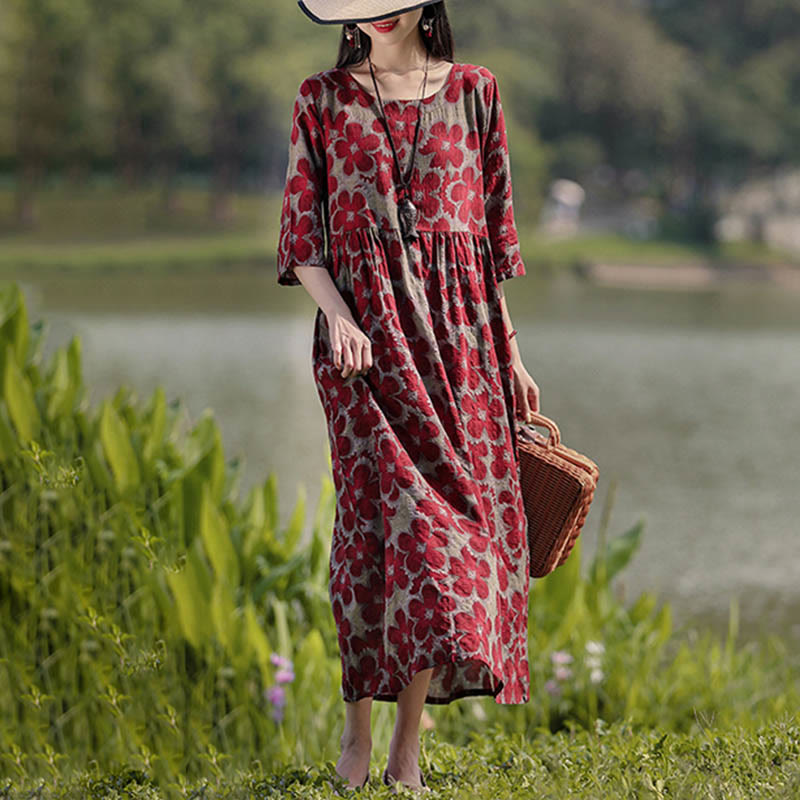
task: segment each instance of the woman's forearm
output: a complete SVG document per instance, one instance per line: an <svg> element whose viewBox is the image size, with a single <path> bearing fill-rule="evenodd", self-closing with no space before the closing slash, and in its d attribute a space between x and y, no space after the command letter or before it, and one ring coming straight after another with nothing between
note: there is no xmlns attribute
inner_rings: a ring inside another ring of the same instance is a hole
<svg viewBox="0 0 800 800"><path fill-rule="evenodd" d="M502 282L499 286L499 292L501 300L501 307L506 331L510 334L513 329L513 324L508 310ZM521 356L517 342L516 334L510 341L512 356L513 363L521 363Z"/></svg>
<svg viewBox="0 0 800 800"><path fill-rule="evenodd" d="M342 297L327 268L314 265L301 265L293 268L296 274L304 287L328 318L337 313L347 316L351 316L351 311Z"/></svg>

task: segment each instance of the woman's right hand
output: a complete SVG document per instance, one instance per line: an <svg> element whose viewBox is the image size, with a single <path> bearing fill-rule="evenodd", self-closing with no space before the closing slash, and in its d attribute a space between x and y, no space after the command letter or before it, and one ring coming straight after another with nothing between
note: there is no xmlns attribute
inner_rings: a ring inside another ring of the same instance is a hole
<svg viewBox="0 0 800 800"><path fill-rule="evenodd" d="M346 378L353 375L365 373L373 364L371 342L356 323L351 314L334 311L330 315L326 315L333 354L333 360L336 367L342 370L342 377Z"/></svg>

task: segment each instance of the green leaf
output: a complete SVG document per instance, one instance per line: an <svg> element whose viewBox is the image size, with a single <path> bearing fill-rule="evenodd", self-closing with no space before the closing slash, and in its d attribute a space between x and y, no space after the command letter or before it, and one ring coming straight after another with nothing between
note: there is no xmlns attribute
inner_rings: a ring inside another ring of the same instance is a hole
<svg viewBox="0 0 800 800"><path fill-rule="evenodd" d="M20 439L27 443L34 439L38 439L41 421L34 397L33 390L27 378L19 368L12 344L7 344L5 350L5 359L3 381L4 397L9 414Z"/></svg>
<svg viewBox="0 0 800 800"><path fill-rule="evenodd" d="M254 655L259 666L264 683L269 683L272 679L270 660L272 652L267 635L258 620L257 613L252 601L248 598L245 603L244 610L244 620L246 639L247 644Z"/></svg>
<svg viewBox="0 0 800 800"><path fill-rule="evenodd" d="M0 406L0 460L5 461L11 460L19 451L19 447L17 438L7 418L5 409Z"/></svg>
<svg viewBox="0 0 800 800"><path fill-rule="evenodd" d="M152 397L148 426L142 448L142 458L145 463L152 464L162 447L166 425L166 398L164 390L161 386L157 386Z"/></svg>
<svg viewBox="0 0 800 800"><path fill-rule="evenodd" d="M139 485L140 475L137 457L132 446L127 427L109 400L104 400L100 420L100 438L105 456L111 468L117 487L121 494L125 494Z"/></svg>
<svg viewBox="0 0 800 800"><path fill-rule="evenodd" d="M80 340L74 336L67 350L59 349L54 357L54 367L50 381L51 391L47 406L47 418L54 421L60 417L70 414L74 406L78 392L81 386L80 359Z"/></svg>
<svg viewBox="0 0 800 800"><path fill-rule="evenodd" d="M275 626L277 638L277 647L279 654L287 658L291 658L292 646L288 623L287 607L285 602L273 596L272 601L272 605L275 618Z"/></svg>
<svg viewBox="0 0 800 800"><path fill-rule="evenodd" d="M620 572L629 562L641 543L645 520L642 518L628 530L610 540L604 549L597 552L589 570L589 579L595 583L601 576L603 568L605 571L605 577L604 582L610 583L614 576Z"/></svg>
<svg viewBox="0 0 800 800"><path fill-rule="evenodd" d="M232 586L238 586L240 581L240 574L238 556L231 541L229 527L226 519L215 506L213 502L209 485L205 483L202 489L200 521L200 532L206 552L217 576L217 580L226 580Z"/></svg>
<svg viewBox="0 0 800 800"><path fill-rule="evenodd" d="M237 616L233 588L225 579L217 579L213 585L210 609L217 637L224 647L229 656L234 659L241 655L241 637L242 619Z"/></svg>
<svg viewBox="0 0 800 800"><path fill-rule="evenodd" d="M211 631L211 611L209 600L211 589L210 577L197 547L193 547L188 551L185 565L180 572L166 572L166 578L175 598L181 630L186 638L195 648L199 648L208 638Z"/></svg>
<svg viewBox="0 0 800 800"><path fill-rule="evenodd" d="M15 282L3 286L0 290L0 341L11 345L17 364L24 366L27 357L30 332L24 295L19 285ZM2 350L5 358L5 346Z"/></svg>
<svg viewBox="0 0 800 800"><path fill-rule="evenodd" d="M282 541L284 553L288 556L295 552L302 533L305 519L305 487L300 483L298 490L298 499L293 512L286 529L283 534Z"/></svg>

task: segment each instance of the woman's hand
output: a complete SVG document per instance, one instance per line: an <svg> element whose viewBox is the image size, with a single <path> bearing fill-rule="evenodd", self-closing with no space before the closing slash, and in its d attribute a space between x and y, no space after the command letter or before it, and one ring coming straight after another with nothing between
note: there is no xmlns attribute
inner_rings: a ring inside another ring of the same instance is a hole
<svg viewBox="0 0 800 800"><path fill-rule="evenodd" d="M517 403L517 416L521 421L530 422L530 412L539 412L540 406L540 391L537 384L525 368L519 357L513 362L514 382L514 387Z"/></svg>
<svg viewBox="0 0 800 800"><path fill-rule="evenodd" d="M342 377L346 378L352 375L359 375L365 373L373 364L370 340L359 327L349 312L345 313L334 311L330 316L326 315L333 354L333 360L336 367L342 370Z"/></svg>

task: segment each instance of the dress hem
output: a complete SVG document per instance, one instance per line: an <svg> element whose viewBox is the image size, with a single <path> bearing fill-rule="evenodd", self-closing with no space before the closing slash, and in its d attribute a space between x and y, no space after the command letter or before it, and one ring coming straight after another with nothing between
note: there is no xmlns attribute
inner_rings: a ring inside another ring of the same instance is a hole
<svg viewBox="0 0 800 800"><path fill-rule="evenodd" d="M502 692L506 685L506 681L498 677L487 661L480 658L466 658L461 661L476 661L483 665L499 682L495 692L484 688L463 689L452 693L446 696L426 696L424 703L443 705L465 697L474 696L485 696L496 698ZM392 693L386 692L373 694L366 692L352 699L343 696L344 702L355 702L370 696L373 700L389 702L397 702L399 693ZM457 661L452 660L445 662L440 662L420 667L412 674L411 681L417 673L425 669L440 667Z"/></svg>

